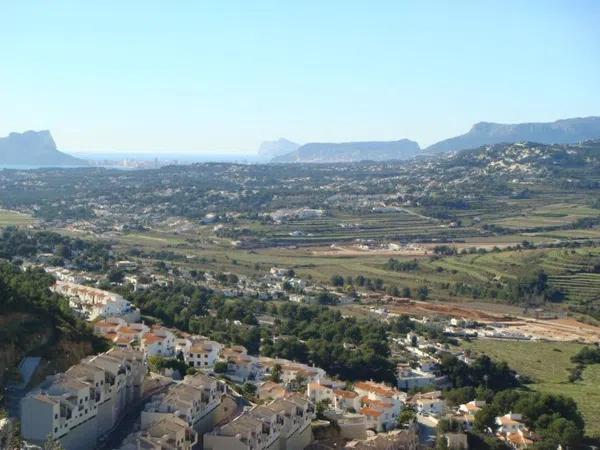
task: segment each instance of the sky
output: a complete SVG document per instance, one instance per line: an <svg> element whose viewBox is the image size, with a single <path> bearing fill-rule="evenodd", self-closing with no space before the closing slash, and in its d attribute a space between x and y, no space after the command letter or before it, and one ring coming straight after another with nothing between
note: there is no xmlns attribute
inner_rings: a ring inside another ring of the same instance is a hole
<svg viewBox="0 0 600 450"><path fill-rule="evenodd" d="M423 147L435 141L466 132L477 121L512 123L600 115L600 1L569 0L377 1L328 0L324 1L151 1L61 1L7 0L0 3L0 137L14 131L50 129L60 149L74 151L255 152L261 141L284 137L297 142L414 139Z"/></svg>

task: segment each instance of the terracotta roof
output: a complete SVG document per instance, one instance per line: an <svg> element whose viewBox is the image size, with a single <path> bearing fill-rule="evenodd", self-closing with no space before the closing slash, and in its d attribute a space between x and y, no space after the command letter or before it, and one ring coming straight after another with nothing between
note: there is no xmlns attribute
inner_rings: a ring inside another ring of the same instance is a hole
<svg viewBox="0 0 600 450"><path fill-rule="evenodd" d="M366 407L360 410L361 414L368 416L374 417L378 417L382 415L382 412L375 410L376 409Z"/></svg>
<svg viewBox="0 0 600 450"><path fill-rule="evenodd" d="M366 404L376 408L385 409L393 407L393 403L377 400L370 399L366 397L363 397L362 401Z"/></svg>
<svg viewBox="0 0 600 450"><path fill-rule="evenodd" d="M382 396L390 397L397 393L397 391L379 384L374 383L370 382L359 382L355 384L355 388L366 391L375 393Z"/></svg>
<svg viewBox="0 0 600 450"><path fill-rule="evenodd" d="M339 397L351 399L351 398L355 398L359 395L356 393L351 391L341 390L334 390L334 394Z"/></svg>
<svg viewBox="0 0 600 450"><path fill-rule="evenodd" d="M150 333L149 333L145 335L143 339L145 344L152 344L159 341L162 341L166 338Z"/></svg>

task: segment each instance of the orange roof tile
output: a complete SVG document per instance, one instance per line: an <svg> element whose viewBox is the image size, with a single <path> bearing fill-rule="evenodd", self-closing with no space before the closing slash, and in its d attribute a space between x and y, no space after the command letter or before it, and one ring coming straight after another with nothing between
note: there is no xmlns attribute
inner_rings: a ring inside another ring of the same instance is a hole
<svg viewBox="0 0 600 450"><path fill-rule="evenodd" d="M368 416L374 417L378 417L382 415L382 412L376 410L371 408L365 407L367 408L363 408L360 410L361 414Z"/></svg>

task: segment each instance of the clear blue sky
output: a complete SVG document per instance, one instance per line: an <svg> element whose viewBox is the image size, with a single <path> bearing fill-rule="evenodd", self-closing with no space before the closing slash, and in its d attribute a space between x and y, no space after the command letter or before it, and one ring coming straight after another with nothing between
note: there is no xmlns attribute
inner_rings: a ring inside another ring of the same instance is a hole
<svg viewBox="0 0 600 450"><path fill-rule="evenodd" d="M502 122L545 121L578 116L600 115L600 1L565 0L471 1L247 1L12 1L0 3L0 135L28 129L51 129L60 148L69 150L228 151L254 151L261 141L282 136L299 142L320 141L415 139L423 146L440 139L467 131L473 123L481 120Z"/></svg>

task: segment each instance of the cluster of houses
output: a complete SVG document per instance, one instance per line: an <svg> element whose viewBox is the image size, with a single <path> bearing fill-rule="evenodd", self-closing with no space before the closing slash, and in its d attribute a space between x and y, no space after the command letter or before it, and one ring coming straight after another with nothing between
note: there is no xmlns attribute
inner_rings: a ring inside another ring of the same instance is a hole
<svg viewBox="0 0 600 450"><path fill-rule="evenodd" d="M57 280L51 289L55 292L64 296L69 300L70 307L86 319L91 321L99 318L110 317L119 317L131 322L137 322L140 318L140 311L120 295L95 288L79 284L66 281Z"/></svg>
<svg viewBox="0 0 600 450"><path fill-rule="evenodd" d="M391 430L397 426L398 418L407 401L407 394L396 389L382 384L369 381L355 383L351 389L345 389L343 384L335 381L318 381L307 384L307 398L316 403L323 402L328 405L328 410L325 415L338 423L343 437L353 438L366 437L367 430L371 429L380 432Z"/></svg>
<svg viewBox="0 0 600 450"><path fill-rule="evenodd" d="M436 359L427 341L411 332L403 339L407 349L420 357L417 367L402 365L398 366L398 384L394 387L371 381L362 381L350 384L328 378L323 369L288 360L249 355L243 346L227 347L203 337L177 333L169 328L128 322L115 316L95 322L95 331L115 343L110 351L85 359L65 372L49 377L21 401L22 435L28 441L39 446L49 438L59 441L66 450L90 449L112 431L133 404L142 408L138 427L121 442L120 450L223 449L303 449L313 442L312 424L316 416L317 405L321 405L324 417L335 426L348 448L388 448L416 449L420 432L428 427L434 436L440 419L449 419L460 424L463 431L471 431L476 414L486 403L474 400L451 409L444 398L442 391L435 389L444 381L435 374ZM147 369L146 359L151 356L183 359L188 366L198 370L178 381L171 381L167 389L144 394L143 387ZM496 419L497 428L493 430L498 439L518 450L535 443L535 436L527 429L520 415L509 413ZM224 363L218 373L237 385L249 383L255 386L256 405L247 403L215 375L216 362ZM464 432L447 434L448 448L466 448L466 436ZM397 430L402 411L408 408L415 412L415 422L407 429Z"/></svg>
<svg viewBox="0 0 600 450"><path fill-rule="evenodd" d="M428 428L433 435L437 424L443 417L459 423L464 431L472 430L476 413L486 404L475 400L451 409L439 389L447 387L447 380L439 375L437 354L449 349L414 333L393 340L410 362L397 364L397 384L393 387L371 381L363 381L349 384L330 379L323 369L289 360L250 355L243 346L226 346L202 336L191 335L161 326L139 323L139 311L119 295L79 284L66 272L56 271L54 291L68 297L71 307L93 323L94 330L114 345L109 352L87 358L63 373L49 377L21 401L22 432L25 439L38 445L49 438L58 440L66 450L92 448L117 425L131 405L144 403L138 427L121 444L121 450L214 449L301 449L309 445L313 438L311 424L316 416L316 405L323 405L323 416L335 424L348 448L390 448L417 449L418 434L414 430ZM226 296L266 295L270 298L281 293L285 282L300 294L289 294L289 300L307 302L316 286L309 286L287 269L273 267L260 283L240 278L234 287L225 287L209 274L205 274L206 283ZM194 371L192 376L168 370L162 374L175 378L170 387L144 397L142 388L147 370L147 357L177 358ZM518 414L509 413L496 419L497 429L491 430L501 440L515 449L525 448L536 441ZM244 406L239 396L216 376L225 376L230 383L255 385L257 405ZM468 321L452 319L445 330L446 334L458 335L471 332L476 325ZM399 417L405 408L413 409L416 419L411 429L397 430ZM447 435L449 449L466 447L466 438L464 432ZM469 357L457 350L455 356L469 364Z"/></svg>
<svg viewBox="0 0 600 450"><path fill-rule="evenodd" d="M145 404L140 417L140 429L126 437L121 445L120 450L136 450L140 449L157 450L169 449L190 450L197 447L201 442L202 434L213 429L217 423L227 418L230 414L235 413L237 405L227 394L227 386L224 382L202 374L196 374L192 376L187 376L180 382L169 387L167 391L156 394Z"/></svg>

